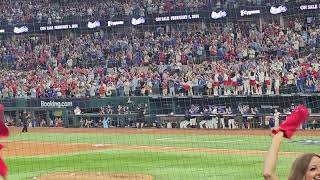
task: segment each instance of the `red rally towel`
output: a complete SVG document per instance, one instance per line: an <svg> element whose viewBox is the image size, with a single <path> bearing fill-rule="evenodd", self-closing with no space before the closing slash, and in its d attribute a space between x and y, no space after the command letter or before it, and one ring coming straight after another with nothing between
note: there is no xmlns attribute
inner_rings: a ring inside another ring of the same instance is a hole
<svg viewBox="0 0 320 180"><path fill-rule="evenodd" d="M1 103L0 106L0 138L4 138L9 136L9 131L5 124L4 115L4 107ZM7 176L8 169L6 164L0 157L0 175L3 177ZM0 144L0 149L1 149L5 146L2 144Z"/></svg>
<svg viewBox="0 0 320 180"><path fill-rule="evenodd" d="M286 117L285 121L281 123L279 129L273 130L272 131L273 134L275 134L279 132L279 131L283 131L284 133L284 137L290 139L299 126L307 120L307 118L309 115L308 109L303 105L299 105L290 115Z"/></svg>
<svg viewBox="0 0 320 180"><path fill-rule="evenodd" d="M6 164L0 157L0 175L3 177L7 176L8 169Z"/></svg>
<svg viewBox="0 0 320 180"><path fill-rule="evenodd" d="M8 137L9 135L9 131L4 122L5 122L4 117L4 107L1 103L0 106L0 138L3 137Z"/></svg>

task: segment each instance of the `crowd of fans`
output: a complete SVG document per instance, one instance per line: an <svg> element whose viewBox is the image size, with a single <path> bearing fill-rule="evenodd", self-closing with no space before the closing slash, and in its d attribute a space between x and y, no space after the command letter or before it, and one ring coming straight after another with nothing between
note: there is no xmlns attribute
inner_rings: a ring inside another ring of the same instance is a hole
<svg viewBox="0 0 320 180"><path fill-rule="evenodd" d="M132 17L160 14L176 11L192 11L201 10L207 7L207 2L203 0L192 1L188 0L179 0L175 1L169 0L113 0L109 1L103 0L93 0L89 1L81 0L74 1L66 0L47 0L25 1L12 1L6 1L0 2L0 16L1 22L10 24L40 22L51 24L52 23L58 23L63 21L80 20L85 21L89 20L106 19L119 18L128 16Z"/></svg>
<svg viewBox="0 0 320 180"><path fill-rule="evenodd" d="M69 36L51 43L47 43L39 38L2 41L0 45L0 61L2 66L9 65L9 70L0 70L0 96L4 98L71 97L90 97L158 95L168 96L227 95L274 94L309 93L320 92L319 65L320 30L317 26L305 29L296 21L289 24L288 28L282 28L275 24L267 24L260 30L255 26L207 26L206 28L180 32L164 33L146 31L142 36L129 34L125 35L97 33L93 35Z"/></svg>
<svg viewBox="0 0 320 180"><path fill-rule="evenodd" d="M166 13L181 11L185 12L200 11L218 8L235 8L241 6L255 6L281 4L295 2L301 3L305 0L297 0L293 1L285 0L244 0L240 1L234 0L107 0L93 0L89 1L81 0L73 1L75 0L38 0L32 1L28 0L24 1L20 0L12 0L8 1L0 1L0 22L3 24L9 24L30 23L39 22L51 24L52 23L61 23L62 21L83 20L88 21L86 20L108 19L132 16L136 17L150 15L160 15ZM314 0L307 0L308 4Z"/></svg>

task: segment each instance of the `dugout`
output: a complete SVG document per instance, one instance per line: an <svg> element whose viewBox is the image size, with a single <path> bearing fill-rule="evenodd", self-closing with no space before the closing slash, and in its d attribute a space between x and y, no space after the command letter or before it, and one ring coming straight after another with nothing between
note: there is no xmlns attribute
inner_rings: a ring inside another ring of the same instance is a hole
<svg viewBox="0 0 320 180"><path fill-rule="evenodd" d="M84 120L88 120L86 119L92 120L93 126L94 127L98 127L98 124L105 118L109 118L109 127L134 127L137 120L137 115L138 115L135 111L134 113L120 114L107 114L89 113L85 113L78 115L74 115L73 118L73 123L74 121L73 127L78 128L83 126L82 124ZM151 115L147 114L146 116L145 114L145 126L150 127L160 127L160 123L159 119L161 119L155 115Z"/></svg>
<svg viewBox="0 0 320 180"><path fill-rule="evenodd" d="M46 122L48 126L50 120L54 120L57 118L61 118L63 122L63 127L70 127L73 123L72 115L71 111L66 108L50 107L51 108L43 107L6 107L5 110L5 118L8 123L9 126L21 126L21 121L22 115L24 111L31 114L31 120L41 121L43 118Z"/></svg>

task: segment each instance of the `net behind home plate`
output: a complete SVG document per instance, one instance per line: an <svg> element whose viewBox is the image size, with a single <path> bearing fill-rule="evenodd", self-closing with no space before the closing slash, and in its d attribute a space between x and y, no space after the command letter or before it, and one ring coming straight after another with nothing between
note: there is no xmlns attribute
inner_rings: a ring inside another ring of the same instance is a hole
<svg viewBox="0 0 320 180"><path fill-rule="evenodd" d="M292 163L297 156L303 153L319 151L319 101L318 94L319 24L318 5L310 0L309 4L296 4L292 1L281 4L267 4L263 2L260 6L232 1L164 1L91 1L10 1L0 3L0 29L1 101L5 106L6 122L11 132L9 139L1 140L5 147L1 152L9 168L9 179L189 179L261 179L264 156L271 142L270 131L278 121L282 122L292 109L301 104L306 105L312 114L291 141L284 140L277 166L277 175L282 179L287 178ZM23 124L28 126L28 133L22 133ZM103 93L101 82L106 83L107 91ZM120 78L124 84L124 89L118 88ZM142 127L136 122L144 122ZM173 2L176 7L170 10Z"/></svg>

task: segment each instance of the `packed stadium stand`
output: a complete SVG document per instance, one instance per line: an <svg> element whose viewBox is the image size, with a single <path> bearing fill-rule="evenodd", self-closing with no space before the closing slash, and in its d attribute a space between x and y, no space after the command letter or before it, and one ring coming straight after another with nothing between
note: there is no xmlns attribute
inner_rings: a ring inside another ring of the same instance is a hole
<svg viewBox="0 0 320 180"><path fill-rule="evenodd" d="M159 95L167 96L204 95L235 95L268 94L313 93L319 92L319 63L320 31L318 26L306 26L305 22L296 18L281 25L278 21L259 23L245 22L211 23L189 22L176 25L165 31L157 29L154 25L146 25L146 30L133 30L119 29L89 33L60 34L50 33L48 38L43 35L28 37L3 36L0 47L0 61L2 68L0 90L2 98L71 97L87 97ZM22 12L21 16L25 17L28 6L19 1L17 12ZM46 1L41 1L38 5L40 9L48 3L54 7L69 7L57 2L56 6ZM15 19L10 13L2 13L10 18ZM33 16L30 23L37 23ZM32 15L37 10L29 10ZM205 3L199 1L197 5ZM93 6L102 7L93 3ZM26 18L16 17L21 20ZM30 1L30 7L34 7Z"/></svg>
<svg viewBox="0 0 320 180"><path fill-rule="evenodd" d="M259 100L248 100L252 97L267 98L269 102L278 103L280 109L286 110L291 105L303 101L317 107L317 100L304 98L299 96L316 96L320 90L319 62L320 58L320 35L318 7L317 1L261 0L247 0L243 1L227 0L199 0L195 1L181 0L154 0L138 1L128 0L110 1L94 0L89 2L81 0L74 1L60 0L12 1L0 2L0 68L0 98L12 108L11 114L17 116L26 104L34 108L59 107L54 101L64 103L63 107L73 103L70 107L80 106L84 112L99 112L99 108L104 108L111 105L116 112L119 105L129 109L128 98L135 98L136 104L148 104L149 114L162 115L172 113L181 115L192 105L200 106L200 111L212 106L231 106L235 113L240 104L232 104L232 98L245 98L237 102L246 105L251 103L250 108L258 107ZM55 119L46 110L41 111L42 118ZM185 98L170 104L176 97ZM202 98L202 103L196 102L193 98ZM278 101L283 95L290 99ZM93 105L96 99L101 100L100 104ZM205 97L219 100L205 100ZM267 113L274 113L272 107ZM317 113L319 108L315 108L313 112ZM160 98L167 98L172 100L164 100ZM186 101L190 97L192 102ZM301 97L293 100L295 96Z"/></svg>
<svg viewBox="0 0 320 180"><path fill-rule="evenodd" d="M320 139L320 0L0 0L0 138L9 138L1 141L0 174L4 179L63 180L82 179L135 180L168 179L179 180L262 179L278 175L280 179L287 179L290 166L295 158L305 153L319 152ZM301 165L292 165L297 170L291 176L301 175L301 179L320 179L320 173L319 156L315 154L306 154ZM263 169L263 157L266 161ZM277 172L275 167L278 158ZM284 138L291 140L282 142Z"/></svg>

